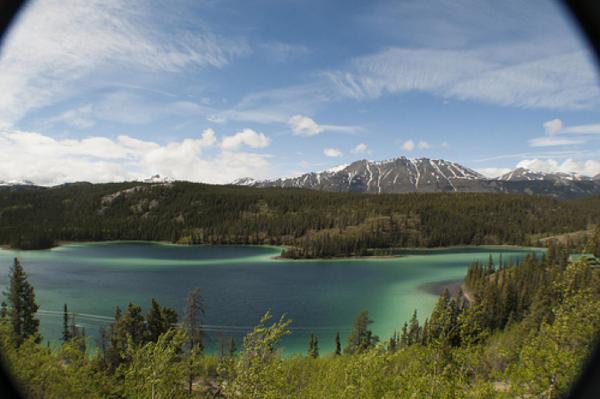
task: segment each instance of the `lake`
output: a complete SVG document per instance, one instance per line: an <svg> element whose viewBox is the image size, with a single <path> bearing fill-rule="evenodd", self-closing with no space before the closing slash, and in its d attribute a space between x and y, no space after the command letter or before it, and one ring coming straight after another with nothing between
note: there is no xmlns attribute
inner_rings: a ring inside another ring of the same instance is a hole
<svg viewBox="0 0 600 399"><path fill-rule="evenodd" d="M515 261L532 252L542 253L543 249L510 247L475 247L404 251L397 257L376 259L310 260L274 259L282 251L276 247L246 246L187 246L140 242L110 242L71 244L40 251L0 250L0 285L4 291L8 282L8 272L15 256L19 257L35 289L44 340L55 342L61 337L63 304L67 303L70 310L76 313L76 321L92 339L98 336L99 327L111 323L115 305L125 309L130 301L140 304L146 310L152 297L182 314L186 296L195 286L202 289L206 310L206 327L209 350L215 350L220 339L234 336L239 348L243 336L269 308L277 319L283 313L293 320L293 334L285 338L282 345L286 353L305 353L309 334L313 331L318 337L322 354L333 350L335 333L340 331L343 345L356 315L362 309L369 309L375 333L385 339L401 327L416 308L422 321L428 316L437 300L431 289L436 283L462 280L470 263L477 261L487 262L490 253L496 263L501 255L506 262L511 258Z"/></svg>

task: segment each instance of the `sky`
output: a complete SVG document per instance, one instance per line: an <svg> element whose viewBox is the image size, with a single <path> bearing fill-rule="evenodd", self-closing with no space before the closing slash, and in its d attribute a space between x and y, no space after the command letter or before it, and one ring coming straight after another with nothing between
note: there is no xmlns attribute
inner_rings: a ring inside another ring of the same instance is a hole
<svg viewBox="0 0 600 399"><path fill-rule="evenodd" d="M76 181L104 182L141 179L157 174L174 179L226 184L242 177L271 178L322 170L361 159L383 160L402 156L452 160L492 177L519 166L549 172L573 172L590 176L600 173L600 93L597 63L572 20L560 4L551 0L442 0L366 1L260 0L252 1L200 0L160 2L131 0L31 1L20 15L0 47L0 180L28 180L44 186Z"/></svg>

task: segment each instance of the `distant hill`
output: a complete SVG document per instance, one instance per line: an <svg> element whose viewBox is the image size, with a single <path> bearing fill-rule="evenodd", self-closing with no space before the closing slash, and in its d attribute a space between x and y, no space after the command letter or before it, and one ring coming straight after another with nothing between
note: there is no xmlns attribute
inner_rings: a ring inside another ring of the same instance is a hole
<svg viewBox="0 0 600 399"><path fill-rule="evenodd" d="M415 159L402 157L384 161L361 160L324 171L307 173L297 177L258 181L248 178L239 179L233 184L257 187L292 187L337 192L388 193L429 192L494 192L548 195L564 199L577 198L591 195L600 194L600 180L574 174L558 173L542 173L520 168L495 179L488 178L473 170L454 162L424 158Z"/></svg>
<svg viewBox="0 0 600 399"><path fill-rule="evenodd" d="M573 200L560 200L548 197L490 193L418 193L367 195L356 193L337 193L295 188L224 186L184 182L126 182L104 184L74 183L51 187L28 186L20 190L0 190L0 243L26 249L45 248L63 241L148 240L195 244L240 244L279 245L287 247L284 256L309 258L359 255L388 254L393 248L493 244L533 245L539 237L560 234L587 229L590 224L600 224L600 196ZM467 176L462 181L477 181L476 174L447 165L438 164L438 168ZM455 187L458 180L450 180Z"/></svg>

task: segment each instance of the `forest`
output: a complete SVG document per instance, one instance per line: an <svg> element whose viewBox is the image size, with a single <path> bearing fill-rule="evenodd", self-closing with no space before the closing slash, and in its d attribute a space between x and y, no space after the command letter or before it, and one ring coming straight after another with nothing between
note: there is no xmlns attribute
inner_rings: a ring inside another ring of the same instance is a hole
<svg viewBox="0 0 600 399"><path fill-rule="evenodd" d="M551 197L484 193L435 193L389 194L331 193L299 189L259 188L209 185L185 182L153 184L131 182L102 184L76 183L47 188L35 188L16 190L0 190L0 244L23 249L47 248L63 241L146 240L191 244L262 244L284 246L283 256L293 258L318 258L388 254L395 248L493 244L537 245L539 237L583 230L600 222L600 197L563 201Z"/></svg>
<svg viewBox="0 0 600 399"><path fill-rule="evenodd" d="M203 353L203 294L198 290L191 291L182 317L153 298L145 315L139 305L130 303L123 312L117 306L113 323L105 330L94 351L86 350L87 340L76 327L73 316L65 303L63 342L58 349L41 344L34 287L28 282L25 268L16 258L10 272L10 282L0 314L0 349L5 365L26 398L315 398L563 398L577 378L600 330L600 272L589 265L585 257L571 263L567 256L576 250L600 255L600 229L577 248L549 241L547 254L542 257L529 256L518 264L490 260L484 264L476 263L470 266L464 281L464 291L452 296L446 290L441 294L431 314L421 324L416 313L392 337L376 337L371 330L368 309L358 313L351 330L337 333L334 353L320 353L318 335L309 336L306 355L282 356L277 344L281 337L292 333L293 321L267 313L239 344L227 339L216 354Z"/></svg>

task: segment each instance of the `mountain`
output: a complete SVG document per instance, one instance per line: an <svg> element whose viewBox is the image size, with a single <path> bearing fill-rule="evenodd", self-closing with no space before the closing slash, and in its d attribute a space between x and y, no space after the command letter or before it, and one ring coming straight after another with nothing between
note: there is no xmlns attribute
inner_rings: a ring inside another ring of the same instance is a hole
<svg viewBox="0 0 600 399"><path fill-rule="evenodd" d="M365 160L361 160L324 171L308 173L297 177L263 181L253 181L249 179L240 179L234 184L241 184L259 187L297 187L339 192L395 193L416 192L443 192L458 191L453 182L460 180L476 180L485 179L482 175L459 164L443 160L433 160L425 158L415 159L402 157L380 162Z"/></svg>
<svg viewBox="0 0 600 399"><path fill-rule="evenodd" d="M599 181L600 181L600 173L598 174L592 178L594 179L592 180Z"/></svg>
<svg viewBox="0 0 600 399"><path fill-rule="evenodd" d="M573 173L550 173L535 171L524 168L518 168L498 178L499 180L506 181L532 181L536 180L551 181L580 181L591 180L589 177L580 175Z"/></svg>
<svg viewBox="0 0 600 399"><path fill-rule="evenodd" d="M175 180L169 177L164 177L158 174L155 174L148 178L143 179L142 182L147 183L167 183L172 182Z"/></svg>
<svg viewBox="0 0 600 399"><path fill-rule="evenodd" d="M313 172L294 177L259 181L249 178L240 179L232 184L256 187L292 187L337 192L390 193L429 192L503 192L507 193L548 195L560 198L575 198L600 194L600 181L576 174L536 172L525 168L518 168L498 178L488 178L473 170L454 162L438 159L420 158L416 159L402 157L384 161L361 160L320 172Z"/></svg>
<svg viewBox="0 0 600 399"><path fill-rule="evenodd" d="M30 186L34 185L34 183L28 180L10 180L8 181L0 180L0 186Z"/></svg>
<svg viewBox="0 0 600 399"><path fill-rule="evenodd" d="M3 180L0 180L0 192L10 192L21 191L34 190L40 188L40 186L37 186L32 182L28 180L11 180L7 181Z"/></svg>

